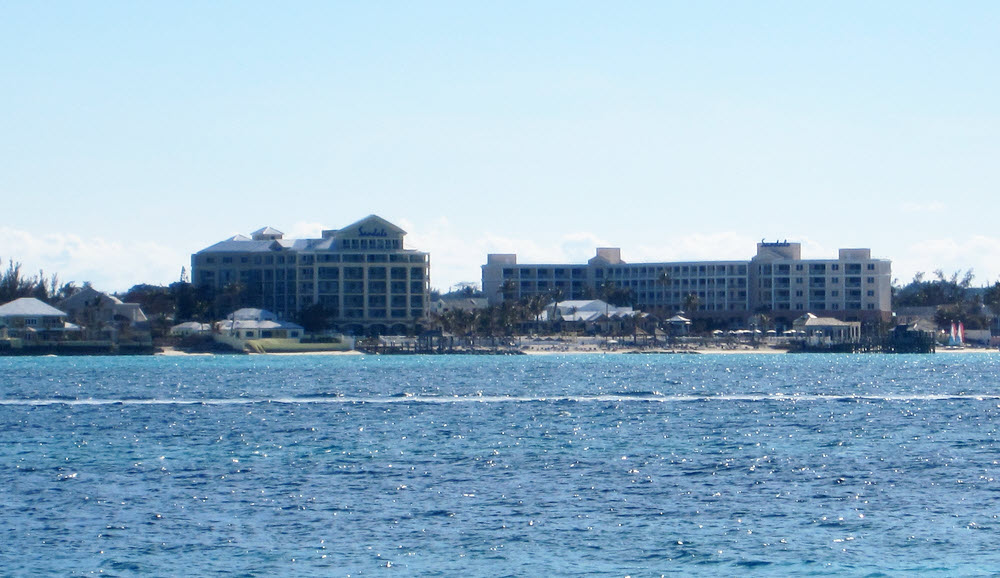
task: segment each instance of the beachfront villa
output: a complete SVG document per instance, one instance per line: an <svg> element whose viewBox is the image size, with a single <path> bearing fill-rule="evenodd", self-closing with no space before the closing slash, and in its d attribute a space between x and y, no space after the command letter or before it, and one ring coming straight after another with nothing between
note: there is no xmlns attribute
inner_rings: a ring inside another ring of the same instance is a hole
<svg viewBox="0 0 1000 578"><path fill-rule="evenodd" d="M341 335L321 334L308 335L304 327L295 323L281 320L273 313L267 310L258 308L242 308L226 316L225 320L214 322L208 334L215 343L223 345L240 352L272 353L289 353L345 351L353 348L354 340ZM189 336L207 335L201 332L192 332Z"/></svg>
<svg viewBox="0 0 1000 578"><path fill-rule="evenodd" d="M67 321L67 313L32 297L22 297L0 306L0 339L21 341L29 343L63 341L68 333L79 333L80 327Z"/></svg>
<svg viewBox="0 0 1000 578"><path fill-rule="evenodd" d="M226 320L215 323L215 330L217 334L229 335L243 339L298 339L304 336L305 332L302 326L291 322L278 320L276 315L269 311L256 308L243 308L227 316Z"/></svg>
<svg viewBox="0 0 1000 578"><path fill-rule="evenodd" d="M115 343L152 348L152 335L148 318L137 303L125 303L116 297L97 290L87 285L69 297L57 303L59 309L66 312L69 320L83 328L84 339L103 340Z"/></svg>
<svg viewBox="0 0 1000 578"><path fill-rule="evenodd" d="M610 288L627 292L634 307L666 318L683 309L689 319L708 319L719 325L746 327L762 315L777 326L790 327L795 319L808 312L845 321L885 321L891 317L891 261L871 257L871 249L840 249L837 259L802 259L800 242L758 242L756 255L748 260L644 263L625 263L618 248L598 248L595 256L585 264L518 264L516 254L490 254L482 268L483 291L491 304L538 295L557 295L559 299L586 299L604 296Z"/></svg>
<svg viewBox="0 0 1000 578"><path fill-rule="evenodd" d="M616 330L621 331L626 323L633 321L636 315L644 316L643 313L627 306L615 306L598 299L591 300L570 300L550 303L546 305L539 315L539 322L549 324L562 330L589 333L608 333Z"/></svg>
<svg viewBox="0 0 1000 578"><path fill-rule="evenodd" d="M375 215L371 215L342 229L323 231L319 239L286 239L281 231L265 226L249 236L237 235L192 254L192 283L219 293L229 291L237 296L238 306L269 309L280 319L292 319L302 310L319 304L338 330L355 334L404 334L413 332L430 310L429 253L404 248L405 230Z"/></svg>

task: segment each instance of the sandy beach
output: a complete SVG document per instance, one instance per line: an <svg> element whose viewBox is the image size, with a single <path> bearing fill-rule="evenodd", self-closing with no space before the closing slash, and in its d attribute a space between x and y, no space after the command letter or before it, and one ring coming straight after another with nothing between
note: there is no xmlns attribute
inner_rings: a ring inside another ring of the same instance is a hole
<svg viewBox="0 0 1000 578"><path fill-rule="evenodd" d="M785 354L787 350L760 343L756 348L748 344L716 345L685 344L674 347L634 347L629 344L614 345L609 347L592 343L582 343L570 341L537 341L533 340L521 345L516 351L529 355L565 355L588 354L612 355L627 354L701 354L724 355L769 354ZM346 351L308 351L267 353L264 355L280 355L285 356L308 355L341 356L364 355L362 351L354 350ZM962 348L938 348L936 354L973 354L998 353L998 349L973 347ZM185 352L169 346L160 348L155 354L161 356L208 356L216 354L208 352ZM250 355L260 355L255 352Z"/></svg>

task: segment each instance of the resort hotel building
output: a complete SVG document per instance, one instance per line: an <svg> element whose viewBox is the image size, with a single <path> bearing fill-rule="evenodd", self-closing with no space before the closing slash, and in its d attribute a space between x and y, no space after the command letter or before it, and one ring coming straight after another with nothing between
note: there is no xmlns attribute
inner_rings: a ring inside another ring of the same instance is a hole
<svg viewBox="0 0 1000 578"><path fill-rule="evenodd" d="M491 303L543 294L558 300L603 298L613 289L626 292L633 306L643 311L668 317L681 309L692 319L707 319L717 326L746 327L756 315L766 315L775 325L791 327L793 320L807 313L849 321L887 321L891 315L891 262L886 259L872 259L870 249L841 249L837 259L801 259L801 243L779 242L757 244L757 254L749 260L651 263L627 263L622 260L620 248L598 248L596 255L585 264L518 264L516 254L490 254L482 268L482 289Z"/></svg>
<svg viewBox="0 0 1000 578"><path fill-rule="evenodd" d="M238 235L215 244L192 255L192 282L197 286L209 288L217 293L236 290L239 295L239 307L254 307L270 310L282 319L294 319L299 312L316 304L320 305L339 330L359 334L404 334L414 331L416 324L426 316L429 308L429 253L404 248L405 231L377 216L371 215L340 230L324 230L320 239L285 239L281 232L269 227L257 230L249 237Z"/></svg>

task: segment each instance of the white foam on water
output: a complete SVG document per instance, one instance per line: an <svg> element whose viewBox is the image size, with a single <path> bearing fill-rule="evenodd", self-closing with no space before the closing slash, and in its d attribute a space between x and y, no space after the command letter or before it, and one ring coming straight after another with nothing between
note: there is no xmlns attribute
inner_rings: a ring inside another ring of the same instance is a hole
<svg viewBox="0 0 1000 578"><path fill-rule="evenodd" d="M963 400L970 401L1000 400L1000 394L991 395L973 394L915 394L862 395L798 394L740 394L663 396L659 395L640 396L630 395L600 394L596 395L550 396L427 396L413 395L405 397L326 397L270 398L162 399L0 399L0 406L45 406L56 405L79 406L108 406L112 405L135 406L178 405L247 405L273 403L281 404L336 405L369 404L409 404L508 403L591 402L681 403L696 402L768 402L861 401L890 401L894 402Z"/></svg>

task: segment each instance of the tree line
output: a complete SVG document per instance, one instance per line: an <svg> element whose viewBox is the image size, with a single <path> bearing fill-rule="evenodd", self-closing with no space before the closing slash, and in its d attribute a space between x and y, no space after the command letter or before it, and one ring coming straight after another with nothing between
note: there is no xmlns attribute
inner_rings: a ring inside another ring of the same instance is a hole
<svg viewBox="0 0 1000 578"><path fill-rule="evenodd" d="M61 300L73 294L77 289L73 283L60 284L57 274L47 278L44 272L40 270L37 275L28 275L23 272L23 267L21 263L9 260L7 267L0 276L0 304L6 303L22 297L32 297L47 303Z"/></svg>
<svg viewBox="0 0 1000 578"><path fill-rule="evenodd" d="M1000 315L1000 281L985 288L976 288L971 285L975 278L974 271L970 269L964 272L956 271L949 275L939 268L929 277L923 272L917 272L911 282L903 286L894 286L892 300L894 309L908 307L935 307L934 321L940 327L946 329L951 323L961 321L967 329L986 329L994 317Z"/></svg>

